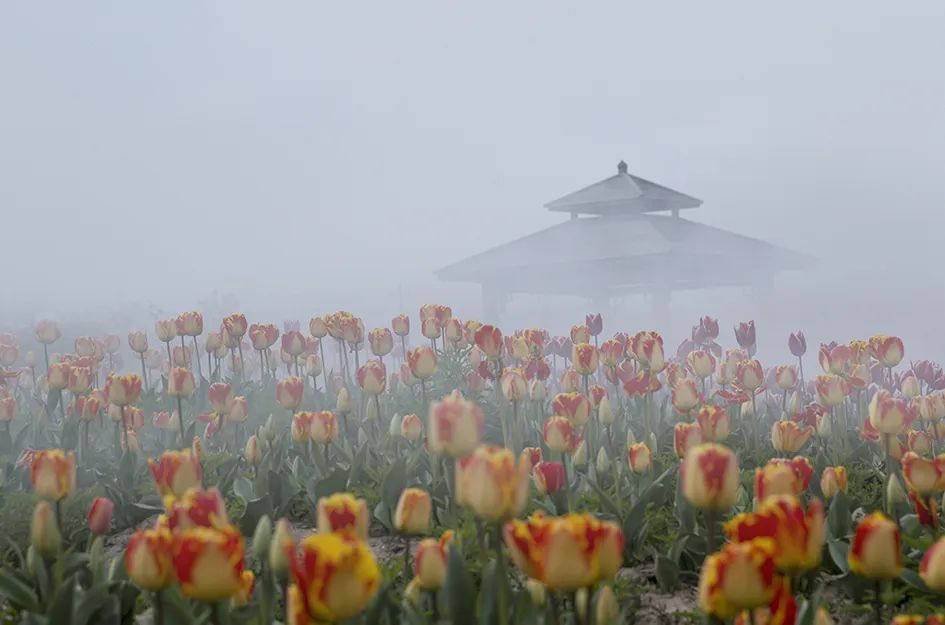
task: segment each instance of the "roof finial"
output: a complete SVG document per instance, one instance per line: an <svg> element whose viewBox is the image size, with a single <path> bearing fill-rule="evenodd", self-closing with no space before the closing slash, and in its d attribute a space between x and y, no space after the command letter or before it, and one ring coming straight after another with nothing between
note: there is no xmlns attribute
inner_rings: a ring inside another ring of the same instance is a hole
<svg viewBox="0 0 945 625"><path fill-rule="evenodd" d="M618 163L618 173L621 174L625 174L628 172L628 168L626 163L622 160Z"/></svg>

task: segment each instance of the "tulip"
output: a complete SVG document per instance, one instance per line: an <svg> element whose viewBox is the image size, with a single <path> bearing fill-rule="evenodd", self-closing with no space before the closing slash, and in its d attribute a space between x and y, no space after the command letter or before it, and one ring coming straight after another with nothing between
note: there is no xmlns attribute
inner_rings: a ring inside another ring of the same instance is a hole
<svg viewBox="0 0 945 625"><path fill-rule="evenodd" d="M681 466L682 492L688 502L700 510L723 511L731 508L735 502L740 481L738 464L735 454L729 449L719 444L707 443L692 448L688 450Z"/></svg>
<svg viewBox="0 0 945 625"><path fill-rule="evenodd" d="M899 531L895 523L880 512L874 512L861 520L855 531L848 555L848 562L851 570L858 575L872 579L890 579L898 577L902 570L902 560Z"/></svg>
<svg viewBox="0 0 945 625"><path fill-rule="evenodd" d="M648 446L644 443L636 443L628 447L628 464L631 471L638 474L647 473L652 469L652 455Z"/></svg>
<svg viewBox="0 0 945 625"><path fill-rule="evenodd" d="M270 568L278 578L283 578L289 570L290 566L289 557L293 547L293 540L292 529L287 519L283 518L276 522L269 549L269 560Z"/></svg>
<svg viewBox="0 0 945 625"><path fill-rule="evenodd" d="M909 450L919 455L929 455L932 450L933 438L928 432L924 431L911 430L907 432L907 446Z"/></svg>
<svg viewBox="0 0 945 625"><path fill-rule="evenodd" d="M575 371L584 376L590 375L597 372L598 366L598 355L597 350L594 346L584 342L574 342L572 349L572 364Z"/></svg>
<svg viewBox="0 0 945 625"><path fill-rule="evenodd" d="M529 381L528 388L528 395L530 400L543 404L547 396L547 386L543 380L537 379L533 379ZM470 375L475 374L480 380L483 378L474 372L470 372Z"/></svg>
<svg viewBox="0 0 945 625"><path fill-rule="evenodd" d="M512 402L521 401L528 398L528 383L521 369L517 368L507 368L502 371L500 382L501 389L506 399Z"/></svg>
<svg viewBox="0 0 945 625"><path fill-rule="evenodd" d="M93 535L102 536L108 533L111 525L113 512L115 504L112 500L105 497L96 497L92 502L87 515L87 523L90 531Z"/></svg>
<svg viewBox="0 0 945 625"><path fill-rule="evenodd" d="M736 368L736 382L739 387L751 393L752 393L763 385L764 381L764 373L761 364L758 360L744 360L739 362Z"/></svg>
<svg viewBox="0 0 945 625"><path fill-rule="evenodd" d="M406 315L400 314L393 318L391 322L391 326L394 333L399 336L404 337L408 335L410 331L410 326L409 319Z"/></svg>
<svg viewBox="0 0 945 625"><path fill-rule="evenodd" d="M38 341L46 346L56 342L61 337L61 333L56 322L49 320L40 320L36 325L34 329Z"/></svg>
<svg viewBox="0 0 945 625"><path fill-rule="evenodd" d="M525 575L540 582L549 589L571 591L591 586L600 579L612 577L622 558L624 540L622 532L613 524L601 522L589 514L571 514L554 518L549 518L540 513L535 513L526 521L513 520L506 524L503 531L504 541L514 562Z"/></svg>
<svg viewBox="0 0 945 625"><path fill-rule="evenodd" d="M843 374L852 357L852 350L846 345L822 345L819 352L818 357L819 362L824 372L828 374Z"/></svg>
<svg viewBox="0 0 945 625"><path fill-rule="evenodd" d="M180 314L175 321L176 330L179 336L187 336L196 337L203 333L203 318L200 312L194 311L189 311Z"/></svg>
<svg viewBox="0 0 945 625"><path fill-rule="evenodd" d="M926 550L919 567L919 574L924 583L932 590L940 592L945 592L945 538L941 538Z"/></svg>
<svg viewBox="0 0 945 625"><path fill-rule="evenodd" d="M623 358L625 349L624 345L615 339L609 339L601 344L599 348L599 359L602 365L609 368L616 367Z"/></svg>
<svg viewBox="0 0 945 625"><path fill-rule="evenodd" d="M0 422L4 422L9 423L15 418L17 406L16 400L12 395L7 397L0 397Z"/></svg>
<svg viewBox="0 0 945 625"><path fill-rule="evenodd" d="M57 522L56 514L48 501L39 501L34 508L30 529L30 544L35 551L46 558L51 559L57 557L62 545L62 537Z"/></svg>
<svg viewBox="0 0 945 625"><path fill-rule="evenodd" d="M805 445L812 435L814 431L813 427L808 425L803 427L793 421L780 420L773 423L771 430L771 440L775 451L787 454L795 454Z"/></svg>
<svg viewBox="0 0 945 625"><path fill-rule="evenodd" d="M407 353L407 364L413 376L422 381L429 379L437 372L437 358L435 352L429 347L423 345L412 350Z"/></svg>
<svg viewBox="0 0 945 625"><path fill-rule="evenodd" d="M458 390L454 391L440 401L432 403L429 410L428 425L428 445L432 453L453 458L462 458L472 453L478 445L484 432L484 419L482 411L476 403L465 399Z"/></svg>
<svg viewBox="0 0 945 625"><path fill-rule="evenodd" d="M342 415L346 415L351 412L352 408L350 396L347 388L342 386L337 392L336 401L336 412ZM371 406L375 406L375 404L368 404L369 410Z"/></svg>
<svg viewBox="0 0 945 625"><path fill-rule="evenodd" d="M928 395L915 398L915 403L918 410L918 415L923 421L930 422L938 422L945 417L945 394L938 393L933 395Z"/></svg>
<svg viewBox="0 0 945 625"><path fill-rule="evenodd" d="M302 379L296 376L290 376L279 381L276 386L276 400L284 409L292 411L296 410L302 402L304 387L304 383Z"/></svg>
<svg viewBox="0 0 945 625"><path fill-rule="evenodd" d="M575 449L579 442L577 434L574 430L574 426L569 418L562 416L551 416L545 422L543 428L543 436L545 443L551 451L559 453L569 453Z"/></svg>
<svg viewBox="0 0 945 625"><path fill-rule="evenodd" d="M254 466L258 465L260 463L262 456L259 446L257 435L253 434L247 440L244 449L243 458L250 464Z"/></svg>
<svg viewBox="0 0 945 625"><path fill-rule="evenodd" d="M586 466L588 461L588 448L586 440L580 439L576 448L571 453L571 463L576 468L581 468Z"/></svg>
<svg viewBox="0 0 945 625"><path fill-rule="evenodd" d="M674 427L674 450L678 458L684 458L688 450L696 446L701 445L704 441L701 426L697 423L677 423Z"/></svg>
<svg viewBox="0 0 945 625"><path fill-rule="evenodd" d="M945 491L945 456L940 459L928 459L910 451L905 453L900 459L903 476L908 487L920 495L926 496Z"/></svg>
<svg viewBox="0 0 945 625"><path fill-rule="evenodd" d="M581 387L581 377L575 369L567 369L562 375L560 381L560 387L563 392L578 392Z"/></svg>
<svg viewBox="0 0 945 625"><path fill-rule="evenodd" d="M219 529L226 529L229 525L224 502L220 492L215 488L204 491L197 488L191 488L182 497L175 500L168 505L168 525L173 533L197 527L203 527Z"/></svg>
<svg viewBox="0 0 945 625"><path fill-rule="evenodd" d="M833 467L826 467L822 472L820 485L823 496L828 499L832 499L840 492L846 493L848 487L847 468L842 466L837 466Z"/></svg>
<svg viewBox="0 0 945 625"><path fill-rule="evenodd" d="M575 392L557 394L552 401L552 409L556 415L567 417L574 427L580 427L587 423L590 415L591 407L590 402L583 394Z"/></svg>
<svg viewBox="0 0 945 625"><path fill-rule="evenodd" d="M793 495L798 496L807 488L813 470L809 462L804 458L798 456L791 460L774 459L770 461L763 467L755 469L755 493L756 501L763 502L766 498L777 495Z"/></svg>
<svg viewBox="0 0 945 625"><path fill-rule="evenodd" d="M311 421L311 439L313 443L325 445L329 444L337 438L338 430L338 424L336 415L330 411L319 411L313 414Z"/></svg>
<svg viewBox="0 0 945 625"><path fill-rule="evenodd" d="M570 331L570 338L573 343L589 343L590 341L591 333L588 325L573 325Z"/></svg>
<svg viewBox="0 0 945 625"><path fill-rule="evenodd" d="M893 435L899 433L915 419L915 411L902 399L893 397L887 390L881 389L874 394L869 406L869 423L877 431L882 434Z"/></svg>
<svg viewBox="0 0 945 625"><path fill-rule="evenodd" d="M309 411L300 411L293 414L290 429L291 439L296 442L305 444L311 441L312 427L312 422L314 417L314 413Z"/></svg>
<svg viewBox="0 0 945 625"><path fill-rule="evenodd" d="M45 499L58 502L66 497L75 490L76 479L75 456L73 452L65 453L59 449L45 449L34 453L30 466L30 478L33 488L37 495Z"/></svg>
<svg viewBox="0 0 945 625"><path fill-rule="evenodd" d="M519 458L517 463L511 450L485 445L477 448L465 463L462 472L457 475L457 491L463 490L463 503L472 509L479 518L491 522L501 521L518 515L523 511L527 502L529 487L530 460L524 454Z"/></svg>
<svg viewBox="0 0 945 625"><path fill-rule="evenodd" d="M420 588L427 591L434 591L439 589L445 581L450 544L453 538L453 530L446 530L439 539L429 538L422 540L418 545L414 562L415 578Z"/></svg>
<svg viewBox="0 0 945 625"><path fill-rule="evenodd" d="M905 375L900 382L900 391L903 397L910 399L917 397L920 393L920 387L918 379L913 375Z"/></svg>
<svg viewBox="0 0 945 625"><path fill-rule="evenodd" d="M789 348L792 354L800 359L806 352L807 346L806 339L802 331L797 331L796 333L792 333L789 337Z"/></svg>
<svg viewBox="0 0 945 625"><path fill-rule="evenodd" d="M76 354L80 357L90 357L94 355L95 351L95 342L93 338L88 336L80 336L75 339L74 345Z"/></svg>
<svg viewBox="0 0 945 625"><path fill-rule="evenodd" d="M248 328L248 323L244 314L234 313L224 318L222 323L223 327L232 337L241 338L246 332Z"/></svg>
<svg viewBox="0 0 945 625"><path fill-rule="evenodd" d="M386 388L387 376L386 368L381 360L369 360L357 370L356 376L356 380L360 388L367 394L376 396L384 392Z"/></svg>
<svg viewBox="0 0 945 625"><path fill-rule="evenodd" d="M435 318L421 319L421 335L428 339L433 340L440 336L440 328Z"/></svg>
<svg viewBox="0 0 945 625"><path fill-rule="evenodd" d="M843 378L836 374L828 373L829 374L818 375L815 380L815 389L817 393L820 404L829 408L841 404L849 392L849 383Z"/></svg>
<svg viewBox="0 0 945 625"><path fill-rule="evenodd" d="M733 383L736 379L738 364L741 360L741 355L745 354L739 350L728 350L723 358L719 360L716 371L715 378L717 383L723 386Z"/></svg>
<svg viewBox="0 0 945 625"><path fill-rule="evenodd" d="M701 350L694 350L687 355L687 363L690 370L695 375L701 379L711 376L716 366L716 361L712 354L707 351Z"/></svg>
<svg viewBox="0 0 945 625"><path fill-rule="evenodd" d="M778 586L774 556L776 549L774 541L768 538L761 538L747 542L726 544L719 552L706 557L701 571L698 592L699 607L705 612L720 619L729 619L742 610L751 610L768 604L774 596Z"/></svg>
<svg viewBox="0 0 945 625"><path fill-rule="evenodd" d="M605 585L598 593L595 609L595 623L598 625L612 625L616 624L620 615L620 609L615 595L611 585Z"/></svg>
<svg viewBox="0 0 945 625"><path fill-rule="evenodd" d="M173 349L171 363L177 367L190 367L192 360L191 349L186 346L175 346Z"/></svg>
<svg viewBox="0 0 945 625"><path fill-rule="evenodd" d="M878 335L870 338L869 343L869 349L874 358L880 362L884 367L891 368L897 366L902 360L904 356L904 347L901 338L890 336Z"/></svg>
<svg viewBox="0 0 945 625"><path fill-rule="evenodd" d="M168 379L167 392L169 396L185 398L191 396L197 388L193 374L188 369L181 367L175 367L170 372Z"/></svg>
<svg viewBox="0 0 945 625"><path fill-rule="evenodd" d="M503 337L501 331L494 326L487 324L481 326L475 331L474 338L474 342L476 346L488 360L495 360L500 357L503 343Z"/></svg>
<svg viewBox="0 0 945 625"><path fill-rule="evenodd" d="M671 402L675 410L680 414L687 414L693 409L703 402L703 398L696 385L695 381L689 378L680 378L672 388L671 398Z"/></svg>
<svg viewBox="0 0 945 625"><path fill-rule="evenodd" d="M242 578L244 563L244 540L237 528L215 529L204 527L196 527L182 532L175 536L172 547L172 561L181 592L186 598L207 602L216 602L236 595L243 586Z"/></svg>
<svg viewBox="0 0 945 625"><path fill-rule="evenodd" d="M543 495L560 491L565 488L567 484L564 465L559 462L547 462L541 461L533 466L531 473L532 479L539 494Z"/></svg>
<svg viewBox="0 0 945 625"><path fill-rule="evenodd" d="M349 493L336 493L326 497L319 498L317 505L317 529L319 533L336 532L350 532L361 540L367 540L370 514L364 499L357 498Z"/></svg>
<svg viewBox="0 0 945 625"><path fill-rule="evenodd" d="M68 363L62 362L50 364L47 373L47 384L50 390L61 390L68 387L69 377L71 371L71 367Z"/></svg>
<svg viewBox="0 0 945 625"><path fill-rule="evenodd" d="M142 331L135 331L128 334L128 343L131 350L136 353L143 354L148 351L148 341L147 334Z"/></svg>
<svg viewBox="0 0 945 625"><path fill-rule="evenodd" d="M305 539L290 560L295 582L292 588L297 588L298 598L293 601L290 595L290 605L297 602L301 603L310 618L318 622L339 623L360 614L379 588L380 572L371 552L364 542L353 537L337 533L313 534Z"/></svg>
<svg viewBox="0 0 945 625"><path fill-rule="evenodd" d="M110 403L120 406L126 406L132 404L138 399L142 386L142 382L141 377L136 374L124 374L122 375L112 374L107 377L104 391Z"/></svg>
<svg viewBox="0 0 945 625"><path fill-rule="evenodd" d="M400 427L399 431L401 436L406 440L410 442L414 442L419 439L422 432L422 420L415 414L408 414L403 417L400 422Z"/></svg>
<svg viewBox="0 0 945 625"><path fill-rule="evenodd" d="M792 365L779 365L775 371L775 384L781 389L785 391L792 389L797 385L798 379L796 368Z"/></svg>
<svg viewBox="0 0 945 625"><path fill-rule="evenodd" d="M155 322L155 331L159 341L166 343L170 343L177 335L176 321L171 319L172 320L159 320Z"/></svg>
<svg viewBox="0 0 945 625"><path fill-rule="evenodd" d="M798 499L790 494L766 499L753 513L741 513L725 525L725 530L730 542L743 543L759 538L773 539L775 563L782 572L795 574L819 567L826 531L823 503L816 499L811 501L806 512Z"/></svg>
<svg viewBox="0 0 945 625"><path fill-rule="evenodd" d="M328 327L326 321L321 317L311 317L309 324L309 329L311 336L318 338L322 338L328 335Z"/></svg>
<svg viewBox="0 0 945 625"><path fill-rule="evenodd" d="M162 497L181 497L191 488L199 487L202 479L202 471L198 456L191 450L183 451L165 451L156 463L152 458L148 460L149 467L157 489Z"/></svg>
<svg viewBox="0 0 945 625"><path fill-rule="evenodd" d="M306 348L305 340L301 333L297 331L292 331L282 334L281 345L282 350L292 357L294 358L299 356L305 352Z"/></svg>
<svg viewBox="0 0 945 625"><path fill-rule="evenodd" d="M731 419L727 411L722 407L710 404L702 407L696 415L696 422L701 430L702 440L710 442L717 442L725 440L730 435Z"/></svg>
<svg viewBox="0 0 945 625"><path fill-rule="evenodd" d="M135 585L142 589L156 592L165 589L174 582L174 571L171 559L171 552L173 539L170 530L165 526L158 525L154 528L136 531L131 537L125 549L124 560L126 571Z"/></svg>
<svg viewBox="0 0 945 625"><path fill-rule="evenodd" d="M420 534L426 532L429 527L432 513L432 503L429 493L419 488L406 488L402 492L398 501L394 516L394 527L399 531L405 534Z"/></svg>

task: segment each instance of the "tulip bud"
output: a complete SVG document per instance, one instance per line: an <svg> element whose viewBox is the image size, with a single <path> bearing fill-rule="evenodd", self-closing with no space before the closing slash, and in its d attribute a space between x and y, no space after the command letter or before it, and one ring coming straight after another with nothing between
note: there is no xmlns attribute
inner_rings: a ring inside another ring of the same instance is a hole
<svg viewBox="0 0 945 625"><path fill-rule="evenodd" d="M611 585L604 585L598 594L595 612L596 616L595 624L600 625L612 625L616 623L620 613L619 607Z"/></svg>
<svg viewBox="0 0 945 625"><path fill-rule="evenodd" d="M528 592L531 599L536 606L543 607L546 603L546 590L544 585L540 581L529 578L526 582L526 589Z"/></svg>
<svg viewBox="0 0 945 625"><path fill-rule="evenodd" d="M54 558L62 546L62 538L58 528L54 510L48 501L43 500L37 503L34 509L30 532L30 538L31 546L40 554L46 558Z"/></svg>
<svg viewBox="0 0 945 625"><path fill-rule="evenodd" d="M258 561L266 557L269 552L272 541L272 524L270 519L267 515L263 515L257 523L253 536L251 545L253 553Z"/></svg>
<svg viewBox="0 0 945 625"><path fill-rule="evenodd" d="M839 492L846 492L848 487L847 472L845 467L840 466L834 467L826 467L823 471L820 484L822 493L826 499L831 499L836 496Z"/></svg>
<svg viewBox="0 0 945 625"><path fill-rule="evenodd" d="M874 512L861 520L855 531L848 556L848 562L852 571L857 574L870 579L891 579L899 576L902 570L902 557L899 531L895 523L880 512Z"/></svg>
<svg viewBox="0 0 945 625"><path fill-rule="evenodd" d="M338 391L336 402L336 411L340 414L345 415L351 413L351 403L348 389L344 387ZM370 406L373 402L368 402Z"/></svg>
<svg viewBox="0 0 945 625"><path fill-rule="evenodd" d="M244 451L244 457L249 464L257 466L261 459L261 455L258 446L258 442L257 435L253 434L247 439Z"/></svg>
<svg viewBox="0 0 945 625"><path fill-rule="evenodd" d="M601 446L598 452L595 465L598 475L606 473L610 469L612 464L609 456L604 446Z"/></svg>
<svg viewBox="0 0 945 625"><path fill-rule="evenodd" d="M113 501L104 497L96 497L89 508L87 520L91 534L100 536L107 534L111 526L113 510L115 505Z"/></svg>
<svg viewBox="0 0 945 625"><path fill-rule="evenodd" d="M395 413L392 417L389 423L388 433L390 437L402 436L401 427L402 418L399 414Z"/></svg>
<svg viewBox="0 0 945 625"><path fill-rule="evenodd" d="M422 432L422 422L417 414L408 414L401 419L400 429L400 433L408 442L414 442L419 439Z"/></svg>
<svg viewBox="0 0 945 625"><path fill-rule="evenodd" d="M289 556L288 552L294 542L290 525L287 519L283 518L276 523L275 530L269 548L269 558L270 568L277 577L281 579L285 579L289 571Z"/></svg>
<svg viewBox="0 0 945 625"><path fill-rule="evenodd" d="M405 488L401 494L394 515L394 528L406 534L420 534L426 532L429 527L432 513L432 504L429 494L425 491L418 488Z"/></svg>
<svg viewBox="0 0 945 625"><path fill-rule="evenodd" d="M581 468L587 466L588 458L587 441L583 440L572 454L572 465L576 468Z"/></svg>
<svg viewBox="0 0 945 625"><path fill-rule="evenodd" d="M599 422L603 425L608 426L613 424L615 420L614 413L609 398L605 395L598 404L598 416Z"/></svg>
<svg viewBox="0 0 945 625"><path fill-rule="evenodd" d="M633 473L642 474L650 471L652 467L652 455L648 446L643 443L637 443L630 446L628 450L628 466Z"/></svg>
<svg viewBox="0 0 945 625"><path fill-rule="evenodd" d="M587 614L588 596L588 592L586 588L579 588L576 592L574 597L575 607L576 614Z"/></svg>
<svg viewBox="0 0 945 625"><path fill-rule="evenodd" d="M929 547L922 558L919 569L919 574L921 578L929 588L940 593L945 591L945 538L942 538Z"/></svg>
<svg viewBox="0 0 945 625"><path fill-rule="evenodd" d="M626 443L628 448L637 442L634 434L632 429L628 427L626 439Z"/></svg>
<svg viewBox="0 0 945 625"><path fill-rule="evenodd" d="M708 443L693 448L688 451L681 467L682 493L689 503L699 509L726 510L732 507L737 496L740 480L738 464L735 454L728 448L716 444Z"/></svg>
<svg viewBox="0 0 945 625"><path fill-rule="evenodd" d="M414 577L408 584L404 591L404 601L415 607L419 607L421 602L421 590L418 577Z"/></svg>

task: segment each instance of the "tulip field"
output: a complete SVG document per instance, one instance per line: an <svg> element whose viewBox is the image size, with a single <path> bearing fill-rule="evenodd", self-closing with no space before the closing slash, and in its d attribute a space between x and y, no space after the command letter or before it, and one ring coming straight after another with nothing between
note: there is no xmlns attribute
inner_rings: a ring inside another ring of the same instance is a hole
<svg viewBox="0 0 945 625"><path fill-rule="evenodd" d="M758 361L755 322L734 323L734 332L705 316L677 348L655 331L635 331L595 314L558 333L540 328L515 329L458 319L447 305L429 305L370 330L362 319L344 310L299 323L251 323L239 312L207 325L200 312L188 312L146 328L111 328L114 334L82 336L51 320L0 333L0 624L422 624L491 625L669 623L945 625L945 538L940 510L945 490L945 371L932 360L915 360L897 336L807 338L799 331L763 348L774 360Z"/></svg>

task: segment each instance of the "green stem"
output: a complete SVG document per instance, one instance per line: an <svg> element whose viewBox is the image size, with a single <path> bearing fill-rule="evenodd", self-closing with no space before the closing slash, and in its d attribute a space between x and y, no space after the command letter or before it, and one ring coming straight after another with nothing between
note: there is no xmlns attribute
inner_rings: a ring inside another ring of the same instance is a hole
<svg viewBox="0 0 945 625"><path fill-rule="evenodd" d="M153 593L152 597L154 618L153 619L153 625L164 625L164 608L163 595L162 591L158 590Z"/></svg>
<svg viewBox="0 0 945 625"><path fill-rule="evenodd" d="M496 575L499 581L498 594L498 603L497 607L499 620L500 625L508 625L508 607L509 603L508 588L508 583L502 537L502 524L499 523L494 525L494 532L496 559Z"/></svg>

